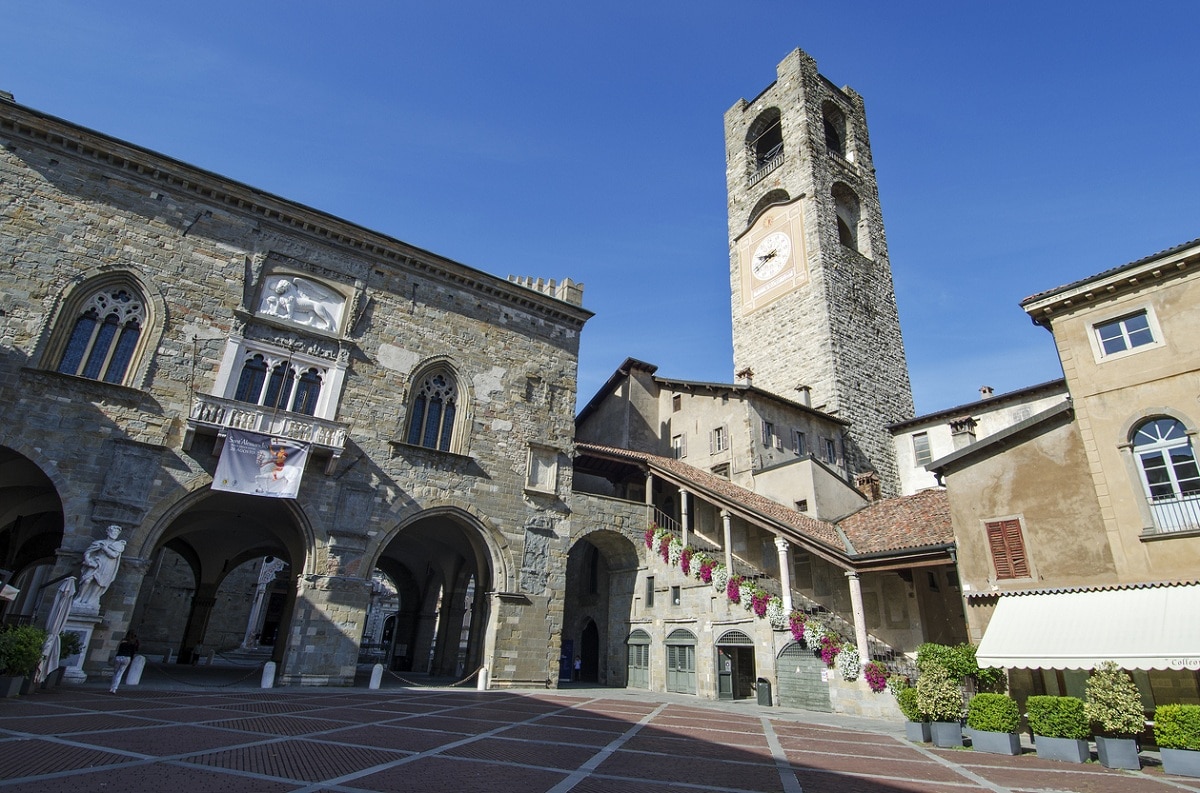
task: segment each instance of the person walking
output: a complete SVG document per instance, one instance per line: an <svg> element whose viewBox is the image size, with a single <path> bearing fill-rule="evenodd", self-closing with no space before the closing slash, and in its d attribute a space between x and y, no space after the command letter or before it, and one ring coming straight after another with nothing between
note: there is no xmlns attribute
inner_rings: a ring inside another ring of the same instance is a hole
<svg viewBox="0 0 1200 793"><path fill-rule="evenodd" d="M136 633L130 629L119 644L115 658L115 667L110 692L115 694L127 669L130 665L133 657L139 649L139 643Z"/></svg>

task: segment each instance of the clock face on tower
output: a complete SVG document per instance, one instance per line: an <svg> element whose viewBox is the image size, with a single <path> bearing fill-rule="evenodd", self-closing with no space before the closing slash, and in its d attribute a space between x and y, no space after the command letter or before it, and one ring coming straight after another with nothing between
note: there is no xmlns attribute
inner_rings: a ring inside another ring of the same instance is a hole
<svg viewBox="0 0 1200 793"><path fill-rule="evenodd" d="M751 265L751 270L755 279L762 281L769 279L784 269L790 259L791 253L791 241L788 235L781 231L776 231L769 234L761 240L754 250Z"/></svg>

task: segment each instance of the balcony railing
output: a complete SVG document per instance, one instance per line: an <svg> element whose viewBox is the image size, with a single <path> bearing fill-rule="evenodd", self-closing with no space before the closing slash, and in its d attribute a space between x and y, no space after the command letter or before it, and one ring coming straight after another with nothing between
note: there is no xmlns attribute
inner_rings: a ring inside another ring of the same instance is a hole
<svg viewBox="0 0 1200 793"><path fill-rule="evenodd" d="M315 417L207 395L195 395L188 421L188 431L184 448L190 447L192 437L198 427L218 430L237 429L265 434L313 444L316 448L332 452L335 459L343 451L347 433L347 425Z"/></svg>
<svg viewBox="0 0 1200 793"><path fill-rule="evenodd" d="M759 182L780 165L784 160L784 150L781 143L773 151L769 152L762 162L756 169L749 179L749 186L753 186Z"/></svg>
<svg viewBox="0 0 1200 793"><path fill-rule="evenodd" d="M1150 505L1156 532L1160 534L1190 531L1200 531L1200 494L1193 494L1180 498L1173 495L1152 499Z"/></svg>

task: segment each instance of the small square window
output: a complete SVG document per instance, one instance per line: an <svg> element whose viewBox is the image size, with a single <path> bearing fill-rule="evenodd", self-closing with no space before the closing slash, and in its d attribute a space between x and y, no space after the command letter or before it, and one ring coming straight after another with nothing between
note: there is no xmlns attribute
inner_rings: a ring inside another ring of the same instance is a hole
<svg viewBox="0 0 1200 793"><path fill-rule="evenodd" d="M655 586L655 580L654 576L647 576L645 580L645 595L644 599L646 608L651 608L654 606Z"/></svg>
<svg viewBox="0 0 1200 793"><path fill-rule="evenodd" d="M730 471L730 467L728 463L714 466L711 470L714 475L727 479L729 478Z"/></svg>
<svg viewBox="0 0 1200 793"><path fill-rule="evenodd" d="M679 412L681 409L681 403L682 397L678 394L672 396L672 412Z"/></svg>
<svg viewBox="0 0 1200 793"><path fill-rule="evenodd" d="M922 467L928 464L932 460L932 456L927 433L917 433L912 436L914 459L916 467Z"/></svg>
<svg viewBox="0 0 1200 793"><path fill-rule="evenodd" d="M802 499L795 502L795 507L797 511L802 512L808 512L808 503L807 499Z"/></svg>
<svg viewBox="0 0 1200 793"><path fill-rule="evenodd" d="M678 586L671 586L671 601L673 606L679 606L681 603L681 588Z"/></svg>
<svg viewBox="0 0 1200 793"><path fill-rule="evenodd" d="M1156 341L1145 310L1130 315L1095 325L1095 331L1104 356L1108 356L1152 343Z"/></svg>

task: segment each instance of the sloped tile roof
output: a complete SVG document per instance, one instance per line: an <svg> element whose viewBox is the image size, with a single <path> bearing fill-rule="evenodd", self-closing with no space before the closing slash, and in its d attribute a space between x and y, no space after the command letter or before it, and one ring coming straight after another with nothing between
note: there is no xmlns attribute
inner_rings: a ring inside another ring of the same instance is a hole
<svg viewBox="0 0 1200 793"><path fill-rule="evenodd" d="M837 523L818 520L737 485L728 480L674 459L631 450L581 442L576 444L578 451L606 455L641 463L655 471L712 494L720 500L739 506L777 525L785 536L790 535L823 545L851 561L857 556L877 555L952 544L954 539L945 492L941 490L926 490L911 496L890 499L872 504ZM848 547L839 529L843 531L853 547Z"/></svg>
<svg viewBox="0 0 1200 793"><path fill-rule="evenodd" d="M876 502L841 520L838 525L846 535L858 555L946 545L955 542L946 492L941 489L928 489L909 496L898 497Z"/></svg>

